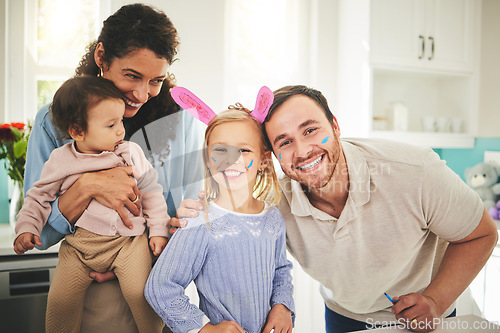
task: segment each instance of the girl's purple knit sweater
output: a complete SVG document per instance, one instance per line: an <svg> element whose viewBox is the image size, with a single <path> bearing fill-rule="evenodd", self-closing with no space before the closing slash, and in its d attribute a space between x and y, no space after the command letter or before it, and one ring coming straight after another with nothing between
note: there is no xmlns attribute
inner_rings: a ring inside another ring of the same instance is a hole
<svg viewBox="0 0 500 333"><path fill-rule="evenodd" d="M202 328L208 320L214 325L224 321L235 321L248 333L260 333L272 306L281 303L294 313L293 290L291 272L292 264L286 257L285 225L281 215L276 207L271 207L258 214L244 214L228 211L211 202L208 209L209 224L206 223L205 213L201 212L197 218L189 219L186 227L177 230L153 268L145 288L146 299L174 333L196 331ZM200 299L199 308L189 302L189 298L182 292L194 279Z"/></svg>

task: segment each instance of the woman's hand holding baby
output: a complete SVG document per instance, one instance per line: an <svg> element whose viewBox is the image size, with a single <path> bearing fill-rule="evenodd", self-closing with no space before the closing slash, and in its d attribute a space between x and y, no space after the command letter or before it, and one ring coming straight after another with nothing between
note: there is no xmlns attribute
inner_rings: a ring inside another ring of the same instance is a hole
<svg viewBox="0 0 500 333"><path fill-rule="evenodd" d="M133 166L127 166L125 167L118 167L98 172L87 173L81 176L59 199L59 209L64 216L70 223L74 224L85 210L91 200L94 199L105 206L115 210L119 215L125 226L132 229L132 224L126 212L125 207L133 214L139 216L141 205L140 200L135 200L141 194L133 177Z"/></svg>
<svg viewBox="0 0 500 333"><path fill-rule="evenodd" d="M133 177L133 166L128 166L126 167L119 167L95 173L90 186L93 186L95 190L92 194L92 197L100 203L115 210L119 215L125 225L131 229L132 228L132 224L124 207L126 207L130 212L136 216L140 215L141 201L135 199L139 198L140 192Z"/></svg>

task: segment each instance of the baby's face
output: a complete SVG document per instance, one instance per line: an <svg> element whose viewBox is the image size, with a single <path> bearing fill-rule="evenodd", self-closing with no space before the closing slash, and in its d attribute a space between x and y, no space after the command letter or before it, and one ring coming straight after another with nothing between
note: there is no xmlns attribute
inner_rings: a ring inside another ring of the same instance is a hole
<svg viewBox="0 0 500 333"><path fill-rule="evenodd" d="M105 99L100 102L88 110L87 123L87 131L82 135L81 139L76 140L78 152L89 154L98 154L104 151L114 151L122 141L125 135L125 130L123 124L123 117L125 110L125 105L123 101L118 99Z"/></svg>

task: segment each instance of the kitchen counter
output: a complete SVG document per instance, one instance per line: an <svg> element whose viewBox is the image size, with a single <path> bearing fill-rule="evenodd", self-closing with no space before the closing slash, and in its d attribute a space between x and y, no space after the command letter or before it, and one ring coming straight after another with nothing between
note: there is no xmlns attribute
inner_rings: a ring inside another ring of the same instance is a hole
<svg viewBox="0 0 500 333"><path fill-rule="evenodd" d="M500 333L500 328L499 323L493 323L486 320L480 317L473 315L465 315L451 318L446 318L442 320L442 321L434 331L431 332L436 333L446 333L451 332L455 333L460 332L466 333L473 332L496 332ZM408 330L403 328L397 327L392 327L390 328L385 328L370 330L359 331L361 332L380 333L395 332L411 332Z"/></svg>
<svg viewBox="0 0 500 333"><path fill-rule="evenodd" d="M0 331L5 332L40 332L44 326L47 295L58 261L59 243L45 251L33 249L22 255L16 255L13 249L14 232L9 224L1 223L0 228L0 320L2 324Z"/></svg>
<svg viewBox="0 0 500 333"><path fill-rule="evenodd" d="M13 249L13 243L15 234L10 225L11 224L0 224L0 257L5 256L16 255ZM28 251L24 256L43 254L50 253L57 253L59 249L60 243L59 243L46 250L42 251L35 249Z"/></svg>

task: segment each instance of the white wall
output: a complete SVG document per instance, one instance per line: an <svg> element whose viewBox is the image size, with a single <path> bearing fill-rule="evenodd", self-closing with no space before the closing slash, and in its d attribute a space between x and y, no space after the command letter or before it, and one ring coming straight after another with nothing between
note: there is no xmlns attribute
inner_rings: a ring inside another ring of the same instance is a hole
<svg viewBox="0 0 500 333"><path fill-rule="evenodd" d="M5 116L6 100L6 85L2 82L6 81L1 79L6 77L6 68L7 54L8 50L6 46L6 32L7 20L5 19L7 15L7 5L5 0L0 0L0 63L0 123L6 122Z"/></svg>
<svg viewBox="0 0 500 333"><path fill-rule="evenodd" d="M310 75L309 84L323 93L327 99L332 112L336 113L338 98L337 85L338 83L336 79L337 73L337 62L338 56L337 52L338 28L338 17L339 7L338 0L319 0L313 2L311 14L311 18L312 30L311 29L312 49Z"/></svg>
<svg viewBox="0 0 500 333"><path fill-rule="evenodd" d="M500 75L500 44L498 41L500 33L500 1L496 0L483 0L482 7L482 29L480 77L480 103L479 107L480 111L478 122L478 137L500 137L500 92L498 82Z"/></svg>
<svg viewBox="0 0 500 333"><path fill-rule="evenodd" d="M223 80L224 56L224 0L201 1L197 0L185 0L181 1L173 0L158 0L150 2L164 11L170 18L178 30L181 44L178 56L179 60L172 65L172 72L176 75L178 84L187 87L191 90L203 92L203 100L209 105L216 109L223 108L221 104L224 84Z"/></svg>
<svg viewBox="0 0 500 333"><path fill-rule="evenodd" d="M369 87L370 80L368 68L369 60L369 42L365 37L369 36L370 26L370 0L338 0L338 46L337 55L338 59L337 68L334 79L337 84L336 91L337 95L338 111L334 106L331 111L336 115L339 125L342 137L354 137L365 136L369 131L368 122L358 121L361 109L365 113L361 116L370 117L368 105L362 103L368 103ZM363 67L358 65L363 63Z"/></svg>

